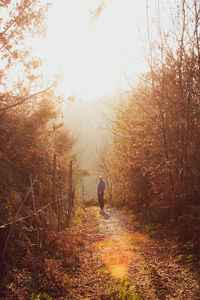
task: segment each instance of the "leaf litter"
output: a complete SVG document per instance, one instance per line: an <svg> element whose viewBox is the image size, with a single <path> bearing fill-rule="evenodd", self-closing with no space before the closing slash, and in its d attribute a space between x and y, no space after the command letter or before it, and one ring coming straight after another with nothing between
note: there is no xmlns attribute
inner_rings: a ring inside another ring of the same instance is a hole
<svg viewBox="0 0 200 300"><path fill-rule="evenodd" d="M46 239L46 245L37 258L31 250L22 258L19 266L10 270L6 276L4 294L9 297L3 299L29 299L33 300L37 299L78 300L88 299L93 300L113 300L117 299L138 300L142 299L153 300L175 299L190 300L200 299L199 278L199 272L193 272L189 269L187 264L179 264L184 255L178 254L176 243L156 240L146 234L144 227L137 222L132 213L114 208L106 207L105 214L100 214L97 206L87 207L80 206L76 211L69 228L65 231L54 233L49 233ZM193 256L189 255L185 259L189 262Z"/></svg>
<svg viewBox="0 0 200 300"><path fill-rule="evenodd" d="M94 208L86 207L82 224L82 232L84 241L84 245L79 254L80 266L70 279L70 284L72 289L67 299L150 299L154 300L159 299L200 299L200 293L198 277L186 268L178 264L176 258L172 253L173 246L170 242L166 245L159 241L151 238L145 233L134 219L133 215L114 208L106 208L106 212L109 218L105 218L99 214L98 207Z"/></svg>

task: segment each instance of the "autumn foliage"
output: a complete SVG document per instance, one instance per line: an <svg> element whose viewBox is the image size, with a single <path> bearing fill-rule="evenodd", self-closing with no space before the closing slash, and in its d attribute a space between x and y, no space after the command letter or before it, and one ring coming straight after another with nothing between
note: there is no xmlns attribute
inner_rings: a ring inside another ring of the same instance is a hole
<svg viewBox="0 0 200 300"><path fill-rule="evenodd" d="M199 46L200 22L200 7L197 1L180 1L179 6L172 8L172 29L167 32L160 25L156 26L157 34L154 40L152 28L148 27L149 51L148 59L150 71L143 75L137 87L123 95L121 102L115 109L115 116L110 126L114 136L114 143L99 150L99 162L101 169L105 172L108 183L112 186L112 203L127 206L132 209L144 220L162 224L177 236L182 241L193 241L196 247L199 243L200 223L200 208L199 204L200 190L200 108L199 104L200 90L200 50ZM160 24L159 16L156 24Z"/></svg>
<svg viewBox="0 0 200 300"><path fill-rule="evenodd" d="M42 61L33 55L31 47L27 40L27 36L32 37L45 34L45 18L49 5L49 1L38 1L20 0L18 1L0 1L1 22L0 37L1 60L0 73L0 162L0 235L1 243L0 248L1 274L14 264L17 257L23 257L29 254L34 256L36 252L44 250L45 245L44 241L49 231L58 230L59 215L57 208L51 206L52 199L53 157L57 154L57 160L54 187L56 201L69 195L69 163L72 159L75 167L77 167L76 158L73 149L75 141L67 128L63 126L59 105L61 101L61 97L55 94L54 88L56 84L55 78L44 78L40 68ZM45 207L49 208L34 214L34 211ZM19 215L15 221L16 213L22 205ZM31 181L35 183L30 193ZM64 208L67 212L67 202ZM64 214L63 207L60 213ZM26 197L28 191L30 192L27 198Z"/></svg>

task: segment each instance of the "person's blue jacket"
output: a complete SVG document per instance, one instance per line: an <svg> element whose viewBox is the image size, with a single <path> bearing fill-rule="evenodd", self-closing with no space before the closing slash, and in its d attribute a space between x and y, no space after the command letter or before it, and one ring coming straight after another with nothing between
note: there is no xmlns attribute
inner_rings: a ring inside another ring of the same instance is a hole
<svg viewBox="0 0 200 300"><path fill-rule="evenodd" d="M98 185L97 192L99 193L103 193L105 189L105 183L103 180L99 182Z"/></svg>

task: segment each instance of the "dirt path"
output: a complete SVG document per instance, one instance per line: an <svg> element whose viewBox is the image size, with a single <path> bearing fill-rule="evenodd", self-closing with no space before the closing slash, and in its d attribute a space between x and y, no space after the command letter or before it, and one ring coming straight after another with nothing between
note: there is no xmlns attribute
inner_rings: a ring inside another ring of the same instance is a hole
<svg viewBox="0 0 200 300"><path fill-rule="evenodd" d="M71 294L68 299L150 299L154 300L159 299L194 299L200 299L200 292L197 278L186 269L177 264L176 259L170 254L172 245L164 245L157 241L150 238L145 234L139 231L139 227L133 219L133 216L113 208L109 208L105 209L106 215L100 215L97 207L86 208L84 219L81 225L81 233L84 239L84 246L80 255L80 266L74 273L70 280L71 284Z"/></svg>

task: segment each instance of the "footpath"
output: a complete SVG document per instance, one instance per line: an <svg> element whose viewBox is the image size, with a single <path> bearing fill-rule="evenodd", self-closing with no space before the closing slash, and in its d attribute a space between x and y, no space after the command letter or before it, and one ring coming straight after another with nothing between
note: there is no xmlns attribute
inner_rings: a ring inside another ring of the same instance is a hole
<svg viewBox="0 0 200 300"><path fill-rule="evenodd" d="M195 272L191 272L188 267L180 264L178 255L174 255L175 244L165 240L161 242L150 237L141 230L141 226L134 220L134 216L128 213L109 207L105 209L105 214L101 215L97 207L93 207L85 208L84 216L79 225L80 235L84 241L79 258L79 266L70 278L70 293L67 299L91 299L95 300L102 299L145 299L149 300L166 299L171 299L190 300L200 299L199 277Z"/></svg>

